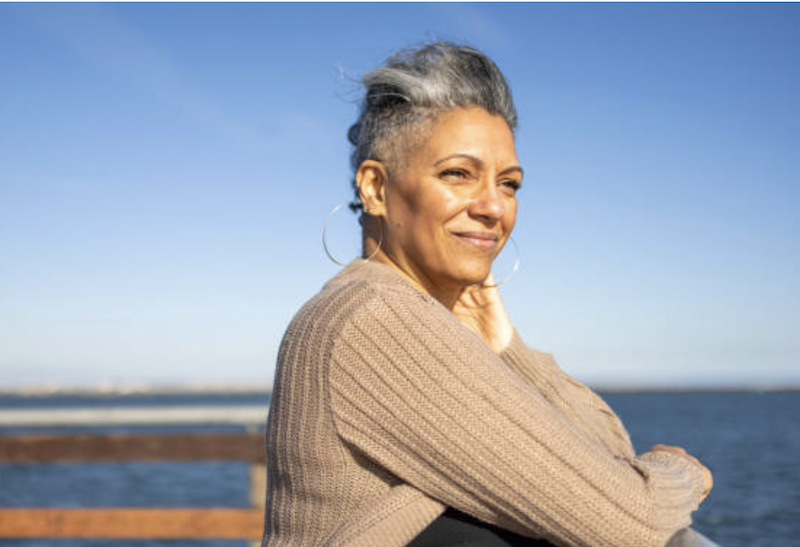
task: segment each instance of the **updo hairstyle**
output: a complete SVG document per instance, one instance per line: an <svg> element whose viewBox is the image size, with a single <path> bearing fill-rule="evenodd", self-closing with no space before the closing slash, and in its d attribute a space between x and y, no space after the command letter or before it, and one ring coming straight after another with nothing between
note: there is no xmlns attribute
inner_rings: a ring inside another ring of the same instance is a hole
<svg viewBox="0 0 800 547"><path fill-rule="evenodd" d="M412 130L417 129L425 122L432 121L444 111L473 106L481 107L490 113L504 118L513 134L517 124L517 115L510 89L502 73L492 60L476 49L443 42L437 42L415 49L401 50L390 57L384 65L364 75L362 82L366 90L357 121L349 129L348 138L354 149L351 155L351 164L354 174L365 159L381 161L391 166L420 133L412 134ZM363 210L354 178L353 182L356 198L350 206L353 211Z"/></svg>

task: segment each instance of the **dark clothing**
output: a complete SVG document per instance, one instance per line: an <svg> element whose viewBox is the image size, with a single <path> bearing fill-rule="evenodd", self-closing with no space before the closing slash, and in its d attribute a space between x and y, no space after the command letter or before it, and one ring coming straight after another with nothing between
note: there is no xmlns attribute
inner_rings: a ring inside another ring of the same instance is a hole
<svg viewBox="0 0 800 547"><path fill-rule="evenodd" d="M528 538L487 523L452 508L448 509L416 537L407 547L556 547L551 543L545 540ZM672 537L665 547L720 547L715 543L692 529L687 528L679 531Z"/></svg>
<svg viewBox="0 0 800 547"><path fill-rule="evenodd" d="M542 540L528 538L484 522L452 508L448 509L416 537L407 547L554 547L552 543Z"/></svg>

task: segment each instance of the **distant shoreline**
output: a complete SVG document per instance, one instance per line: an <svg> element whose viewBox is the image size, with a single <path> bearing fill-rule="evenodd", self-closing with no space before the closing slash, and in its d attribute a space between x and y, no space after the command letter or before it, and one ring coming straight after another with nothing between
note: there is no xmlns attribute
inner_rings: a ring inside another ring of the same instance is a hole
<svg viewBox="0 0 800 547"><path fill-rule="evenodd" d="M41 396L75 396L98 397L140 395L225 395L272 394L272 385L252 386L235 386L138 386L58 387L50 386L7 388L0 388L0 396L36 397ZM680 386L674 385L652 386L633 385L629 386L611 385L590 385L593 390L603 393L743 393L778 392L800 392L800 384L790 384L788 385L692 385Z"/></svg>
<svg viewBox="0 0 800 547"><path fill-rule="evenodd" d="M0 388L0 396L37 396L60 395L87 396L139 395L214 395L239 394L243 395L271 393L272 385L224 386L180 386L168 385L166 386L76 386L72 387L38 386L11 388Z"/></svg>
<svg viewBox="0 0 800 547"><path fill-rule="evenodd" d="M590 386L592 390L604 393L750 393L773 392L800 392L800 385L791 384L789 385L782 385L744 386L740 385L720 386L709 385L685 386L605 386L601 385L595 386Z"/></svg>

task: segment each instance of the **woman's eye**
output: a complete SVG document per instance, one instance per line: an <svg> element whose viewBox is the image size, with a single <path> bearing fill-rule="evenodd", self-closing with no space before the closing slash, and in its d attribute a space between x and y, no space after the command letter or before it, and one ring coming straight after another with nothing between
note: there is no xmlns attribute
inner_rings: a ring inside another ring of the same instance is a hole
<svg viewBox="0 0 800 547"><path fill-rule="evenodd" d="M460 169L449 169L442 172L441 176L445 177L454 178L468 178L468 173Z"/></svg>
<svg viewBox="0 0 800 547"><path fill-rule="evenodd" d="M515 193L519 190L521 186L521 182L520 182L516 180L506 180L501 182L501 185L511 190Z"/></svg>

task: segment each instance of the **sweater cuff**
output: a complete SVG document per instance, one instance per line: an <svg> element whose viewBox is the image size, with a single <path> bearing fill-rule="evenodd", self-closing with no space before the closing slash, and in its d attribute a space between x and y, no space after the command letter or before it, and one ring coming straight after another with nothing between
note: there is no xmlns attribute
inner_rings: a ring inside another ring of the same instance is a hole
<svg viewBox="0 0 800 547"><path fill-rule="evenodd" d="M639 470L644 472L645 476L649 476L653 466L670 475L674 474L678 476L688 477L691 482L693 505L693 510L696 510L705 497L705 483L702 470L695 464L683 457L667 451L656 450L648 452L637 457L634 464Z"/></svg>

